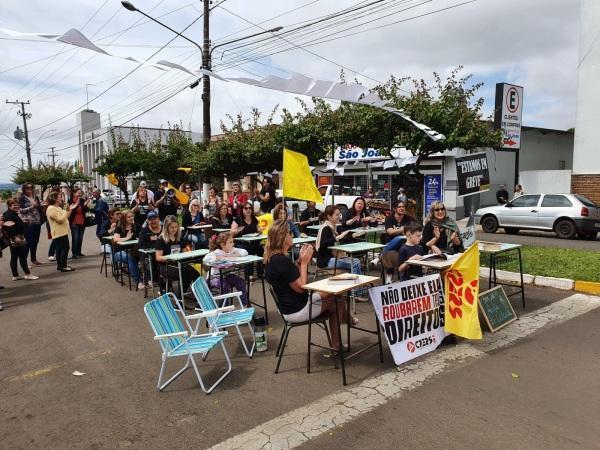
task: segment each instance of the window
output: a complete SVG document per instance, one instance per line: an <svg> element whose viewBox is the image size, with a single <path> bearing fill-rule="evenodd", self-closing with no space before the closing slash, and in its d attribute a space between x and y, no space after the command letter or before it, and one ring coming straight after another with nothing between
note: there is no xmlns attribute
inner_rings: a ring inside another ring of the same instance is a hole
<svg viewBox="0 0 600 450"><path fill-rule="evenodd" d="M558 169L560 170L564 170L566 167L566 161L564 160L559 160L558 163Z"/></svg>
<svg viewBox="0 0 600 450"><path fill-rule="evenodd" d="M575 194L575 197L586 206L591 207L597 207L597 205L592 201L586 197L582 195L578 194Z"/></svg>
<svg viewBox="0 0 600 450"><path fill-rule="evenodd" d="M572 203L563 195L545 195L542 202L542 207L571 207Z"/></svg>
<svg viewBox="0 0 600 450"><path fill-rule="evenodd" d="M540 196L541 195L524 195L519 197L511 202L510 203L511 206L516 207L533 207L537 206Z"/></svg>

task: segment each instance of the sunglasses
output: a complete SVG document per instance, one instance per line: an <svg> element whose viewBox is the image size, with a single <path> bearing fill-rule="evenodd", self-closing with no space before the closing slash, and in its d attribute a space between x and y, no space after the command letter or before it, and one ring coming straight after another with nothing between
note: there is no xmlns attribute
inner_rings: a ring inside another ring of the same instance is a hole
<svg viewBox="0 0 600 450"><path fill-rule="evenodd" d="M434 211L437 212L441 211L445 211L445 207L440 207L442 208L435 208Z"/></svg>
<svg viewBox="0 0 600 450"><path fill-rule="evenodd" d="M242 209L247 210L252 210L252 208L250 207L245 207Z"/></svg>

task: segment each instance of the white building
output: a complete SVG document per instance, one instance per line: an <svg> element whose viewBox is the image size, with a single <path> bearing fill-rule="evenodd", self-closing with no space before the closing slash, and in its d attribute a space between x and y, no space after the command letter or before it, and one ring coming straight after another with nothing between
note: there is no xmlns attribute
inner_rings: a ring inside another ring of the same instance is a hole
<svg viewBox="0 0 600 450"><path fill-rule="evenodd" d="M100 113L90 110L84 110L77 114L79 145L79 159L83 167L84 173L92 178L90 185L94 185L101 189L108 189L113 187L104 176L94 172L95 162L102 154L113 150L113 132L117 142L121 139L126 142L131 142L136 135L145 143L149 143L160 138L162 144L166 144L168 136L172 131L168 129L154 128L120 127L101 127ZM188 131L182 131L195 142L202 142L202 134Z"/></svg>
<svg viewBox="0 0 600 450"><path fill-rule="evenodd" d="M580 15L580 42L578 68L578 87L574 153L573 169L571 181L571 188L573 192L585 195L600 204L600 154L598 142L598 131L600 127L600 38L600 0L582 0Z"/></svg>

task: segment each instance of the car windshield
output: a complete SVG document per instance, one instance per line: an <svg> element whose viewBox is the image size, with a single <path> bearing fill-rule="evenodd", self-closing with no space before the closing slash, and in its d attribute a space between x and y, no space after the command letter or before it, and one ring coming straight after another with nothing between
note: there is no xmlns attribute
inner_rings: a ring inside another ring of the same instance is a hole
<svg viewBox="0 0 600 450"><path fill-rule="evenodd" d="M573 195L582 203L586 206L593 207L597 207L597 205L592 201L586 197L582 195L578 194Z"/></svg>

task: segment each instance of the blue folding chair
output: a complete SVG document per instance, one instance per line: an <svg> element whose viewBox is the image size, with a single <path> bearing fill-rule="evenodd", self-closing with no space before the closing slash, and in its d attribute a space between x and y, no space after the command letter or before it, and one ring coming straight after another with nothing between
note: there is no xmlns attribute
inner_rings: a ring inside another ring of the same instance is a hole
<svg viewBox="0 0 600 450"><path fill-rule="evenodd" d="M232 310L217 315L205 316L211 331L216 332L231 327L235 327L238 335L245 351L248 357L252 357L255 347L254 331L251 324L254 313L254 307L245 308L241 301L241 292L235 292L214 296L210 290L204 277L199 277L192 285L192 291L203 313L207 313L211 311L219 310L217 301L223 301L223 307L227 307L227 302L233 298L237 298L240 308ZM244 338L240 327L246 324L249 328L252 341L250 349ZM194 334L197 332L200 321L199 319L196 325L193 329L188 321L196 318L192 315L183 315L191 330L194 330ZM180 312L185 313L182 305L178 302Z"/></svg>
<svg viewBox="0 0 600 450"><path fill-rule="evenodd" d="M202 390L208 395L231 371L231 362L223 342L224 337L228 335L227 331L216 331L202 335L192 334L185 328L172 304L172 294L165 294L145 304L144 311L155 334L154 339L159 341L163 351L162 356L162 363L156 387L161 391L192 365ZM194 358L195 354L202 354L203 361L211 349L220 344L228 366L227 370L210 388L206 388ZM181 369L166 382L161 384L165 369L167 358L182 356L188 357L185 366ZM234 307L226 307L188 316L190 319L215 318L227 311L231 311Z"/></svg>

